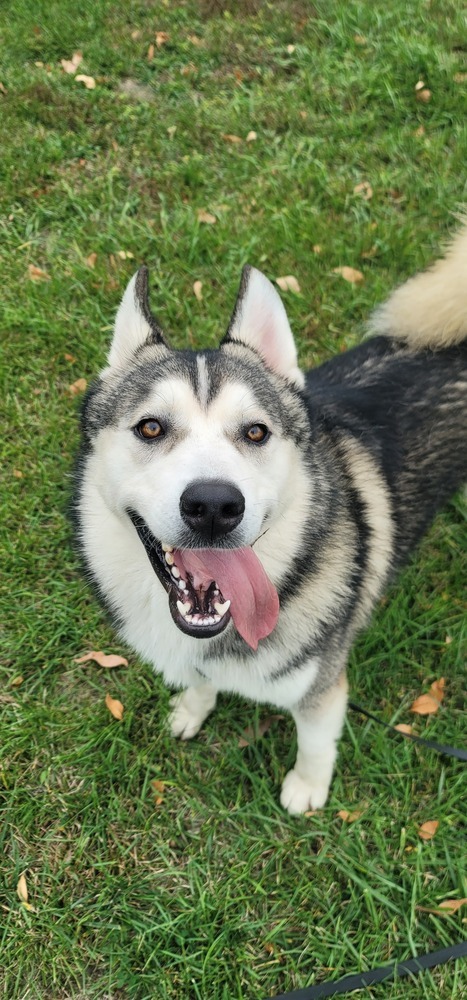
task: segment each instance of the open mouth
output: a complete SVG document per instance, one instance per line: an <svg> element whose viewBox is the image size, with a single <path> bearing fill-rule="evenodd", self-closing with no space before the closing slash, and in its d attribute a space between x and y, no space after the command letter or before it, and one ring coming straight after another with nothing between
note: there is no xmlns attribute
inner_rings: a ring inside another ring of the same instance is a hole
<svg viewBox="0 0 467 1000"><path fill-rule="evenodd" d="M175 624L183 633L200 638L208 638L220 634L232 619L236 629L251 648L256 649L259 641L269 635L276 626L279 613L279 601L276 589L268 577L260 561L250 545L240 549L178 549L157 540L142 517L133 510L127 510L128 514L144 547L152 567L168 595L170 611Z"/></svg>
<svg viewBox="0 0 467 1000"><path fill-rule="evenodd" d="M195 587L193 574L184 568L183 553L172 546L159 542L151 532L145 521L135 511L127 511L143 544L151 564L164 588L168 592L170 612L175 623L181 631L193 636L202 637L215 636L225 629L230 619L230 600L225 601L214 579L206 587L206 581Z"/></svg>

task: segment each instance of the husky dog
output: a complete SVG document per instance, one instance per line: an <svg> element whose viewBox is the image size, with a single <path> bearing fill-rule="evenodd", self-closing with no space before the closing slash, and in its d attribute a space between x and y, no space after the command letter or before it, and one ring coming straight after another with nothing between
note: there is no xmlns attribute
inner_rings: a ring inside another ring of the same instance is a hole
<svg viewBox="0 0 467 1000"><path fill-rule="evenodd" d="M257 269L245 266L232 319L218 350L171 350L149 307L147 270L143 266L129 283L118 311L107 366L87 393L82 412L83 445L76 476L75 508L78 538L88 569L123 638L173 686L183 690L171 699L170 731L183 739L194 737L215 705L218 691L232 692L291 711L297 727L298 758L282 784L281 803L293 815L325 805L347 702L346 663L351 644L392 576L406 560L437 511L467 477L467 226L456 238L442 261L400 287L374 317L374 337L303 375L284 306L272 283Z"/></svg>

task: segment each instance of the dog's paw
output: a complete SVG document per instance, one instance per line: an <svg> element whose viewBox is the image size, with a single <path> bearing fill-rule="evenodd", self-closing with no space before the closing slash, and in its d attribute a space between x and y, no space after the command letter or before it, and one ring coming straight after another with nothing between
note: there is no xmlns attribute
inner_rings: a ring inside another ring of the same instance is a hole
<svg viewBox="0 0 467 1000"><path fill-rule="evenodd" d="M173 736L186 740L193 738L199 731L205 719L215 706L217 693L206 685L203 690L190 688L173 696L170 700L171 711L168 718L169 727Z"/></svg>
<svg viewBox="0 0 467 1000"><path fill-rule="evenodd" d="M303 779L296 770L290 770L283 781L280 798L281 805L292 815L297 815L312 810L318 809L325 805L329 788L329 783L324 784L317 781L310 782Z"/></svg>

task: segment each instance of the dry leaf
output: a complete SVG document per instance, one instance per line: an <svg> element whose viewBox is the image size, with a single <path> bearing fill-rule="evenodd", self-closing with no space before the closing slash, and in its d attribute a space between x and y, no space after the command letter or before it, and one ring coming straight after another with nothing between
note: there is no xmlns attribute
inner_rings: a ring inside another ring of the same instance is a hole
<svg viewBox="0 0 467 1000"><path fill-rule="evenodd" d="M246 141L249 142L253 141L257 139L257 134L254 130L250 130L246 137Z"/></svg>
<svg viewBox="0 0 467 1000"><path fill-rule="evenodd" d="M316 244L314 245L313 245L312 249L315 254L319 254L322 252L322 248L321 245L317 244Z"/></svg>
<svg viewBox="0 0 467 1000"><path fill-rule="evenodd" d="M5 96L8 92L7 89L1 81L0 82L0 93L4 94Z"/></svg>
<svg viewBox="0 0 467 1000"><path fill-rule="evenodd" d="M242 143L242 139L238 136L233 134L222 134L222 138L226 141L233 144L240 144Z"/></svg>
<svg viewBox="0 0 467 1000"><path fill-rule="evenodd" d="M431 99L432 93L429 89L425 88L420 90L416 93L416 98L418 102L428 103Z"/></svg>
<svg viewBox="0 0 467 1000"><path fill-rule="evenodd" d="M19 879L17 886L17 894L22 903L28 903L28 891L27 886L26 879L24 874L22 874Z"/></svg>
<svg viewBox="0 0 467 1000"><path fill-rule="evenodd" d="M352 283L359 284L364 281L364 276L362 272L351 267L345 266L341 266L343 267L334 268L333 272L342 276L345 281Z"/></svg>
<svg viewBox="0 0 467 1000"><path fill-rule="evenodd" d="M198 72L197 67L194 63L191 62L185 66L181 69L181 75L185 76L189 76L197 73Z"/></svg>
<svg viewBox="0 0 467 1000"><path fill-rule="evenodd" d="M155 50L155 46L151 43L148 48L147 55L147 61L150 62L154 59Z"/></svg>
<svg viewBox="0 0 467 1000"><path fill-rule="evenodd" d="M169 138L173 138L174 134L175 134L177 127L176 125L172 125L167 128L167 133L169 136Z"/></svg>
<svg viewBox="0 0 467 1000"><path fill-rule="evenodd" d="M439 821L434 820L423 823L417 831L420 838L427 841L432 839L436 833L439 826Z"/></svg>
<svg viewBox="0 0 467 1000"><path fill-rule="evenodd" d="M410 707L410 711L422 715L427 715L435 713L439 708L444 695L445 678L440 678L431 685L429 694L423 694L416 699Z"/></svg>
<svg viewBox="0 0 467 1000"><path fill-rule="evenodd" d="M134 29L131 33L131 37L133 40L137 40L141 37L142 33L143 32L139 29Z"/></svg>
<svg viewBox="0 0 467 1000"><path fill-rule="evenodd" d="M87 381L83 378L79 378L72 384L68 388L69 393L72 395L76 395L86 390L87 385Z"/></svg>
<svg viewBox="0 0 467 1000"><path fill-rule="evenodd" d="M366 202L371 199L373 195L373 190L369 182L365 181L355 186L353 190L355 194L360 194Z"/></svg>
<svg viewBox="0 0 467 1000"><path fill-rule="evenodd" d="M294 53L296 47L292 44L288 44L290 45L287 45L287 50L288 54L293 54L293 51Z"/></svg>
<svg viewBox="0 0 467 1000"><path fill-rule="evenodd" d="M244 731L242 737L240 737L237 745L242 748L250 745L251 743L260 738L268 731L273 723L284 718L283 714L272 714L261 720L256 728L251 726L247 727Z"/></svg>
<svg viewBox="0 0 467 1000"><path fill-rule="evenodd" d="M151 781L151 784L155 791L157 791L160 795L164 793L166 787L166 783L163 781L156 779L155 779Z"/></svg>
<svg viewBox="0 0 467 1000"><path fill-rule="evenodd" d="M425 135L425 129L423 125L421 125L414 131L414 136L419 137L421 137Z"/></svg>
<svg viewBox="0 0 467 1000"><path fill-rule="evenodd" d="M394 726L395 729L402 733L404 733L408 735L412 734L413 727L410 725L402 723L401 723Z"/></svg>
<svg viewBox="0 0 467 1000"><path fill-rule="evenodd" d="M161 48L160 47L169 41L169 37L170 37L168 33L163 31L158 31L155 33L156 43L157 47Z"/></svg>
<svg viewBox="0 0 467 1000"><path fill-rule="evenodd" d="M93 269L95 266L97 259L97 254L96 252L92 252L92 253L88 255L85 262L88 267Z"/></svg>
<svg viewBox="0 0 467 1000"><path fill-rule="evenodd" d="M201 301L203 296L202 295L202 281L198 280L194 282L193 287L193 291L198 301Z"/></svg>
<svg viewBox="0 0 467 1000"><path fill-rule="evenodd" d="M28 272L30 280L37 281L46 281L50 280L50 275L45 271L39 268L32 264L28 265Z"/></svg>
<svg viewBox="0 0 467 1000"><path fill-rule="evenodd" d="M96 85L96 82L94 78L85 74L80 74L75 77L76 82L81 82L85 85L86 89L95 89Z"/></svg>
<svg viewBox="0 0 467 1000"><path fill-rule="evenodd" d="M348 811L344 809L339 811L338 811L337 815L346 823L351 823L359 819L363 815L364 811L363 809L357 809L352 811Z"/></svg>
<svg viewBox="0 0 467 1000"><path fill-rule="evenodd" d="M199 222L209 224L215 224L217 221L216 217L207 211L203 209L197 209L197 217Z"/></svg>
<svg viewBox="0 0 467 1000"><path fill-rule="evenodd" d="M299 294L301 290L298 282L296 278L292 275L288 275L275 278L276 282L282 291L290 291L296 294Z"/></svg>
<svg viewBox="0 0 467 1000"><path fill-rule="evenodd" d="M65 361L72 363L76 361L76 358L72 355L69 353L64 353L64 355L63 356Z"/></svg>
<svg viewBox="0 0 467 1000"><path fill-rule="evenodd" d="M105 699L105 703L109 711L114 718L121 721L123 717L124 707L122 703L117 699L112 698L107 692Z"/></svg>
<svg viewBox="0 0 467 1000"><path fill-rule="evenodd" d="M121 666L128 666L128 661L124 657L114 654L106 654L102 651L92 651L82 656L74 659L74 663L84 663L92 660L101 666L110 669Z"/></svg>
<svg viewBox="0 0 467 1000"><path fill-rule="evenodd" d="M83 57L82 52L76 51L72 56L70 60L64 59L60 60L61 65L66 74L75 74L78 67L82 61Z"/></svg>
<svg viewBox="0 0 467 1000"><path fill-rule="evenodd" d="M354 36L354 40L357 45L363 46L367 44L367 38L364 36L357 34L355 35Z"/></svg>
<svg viewBox="0 0 467 1000"><path fill-rule="evenodd" d="M447 911L449 913L454 913L458 911L463 905L467 903L467 897L460 899L447 899L439 904L439 909Z"/></svg>
<svg viewBox="0 0 467 1000"><path fill-rule="evenodd" d="M416 84L414 89L417 93L425 87L425 84L423 80L419 80Z"/></svg>
<svg viewBox="0 0 467 1000"><path fill-rule="evenodd" d="M134 259L134 255L132 252L123 250L119 250L118 252L117 250L117 256L121 259L125 260L126 259Z"/></svg>
<svg viewBox="0 0 467 1000"><path fill-rule="evenodd" d="M22 471L17 469L13 469L13 476L18 479L22 479L23 477L23 473Z"/></svg>
<svg viewBox="0 0 467 1000"><path fill-rule="evenodd" d="M24 679L22 675L18 675L11 680L10 685L12 687L18 687L22 684Z"/></svg>

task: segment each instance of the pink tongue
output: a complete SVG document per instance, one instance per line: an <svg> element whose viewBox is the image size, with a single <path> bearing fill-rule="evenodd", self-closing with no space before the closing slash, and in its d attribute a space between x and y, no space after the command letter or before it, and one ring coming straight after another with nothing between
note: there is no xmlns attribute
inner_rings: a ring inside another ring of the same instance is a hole
<svg viewBox="0 0 467 1000"><path fill-rule="evenodd" d="M266 574L261 563L250 547L236 550L205 549L201 550L176 550L177 562L182 564L186 573L192 576L194 589L202 588L206 590L214 580L224 599L231 601L230 613L238 632L255 651L259 640L269 635L276 626L279 613L279 601L277 591Z"/></svg>

